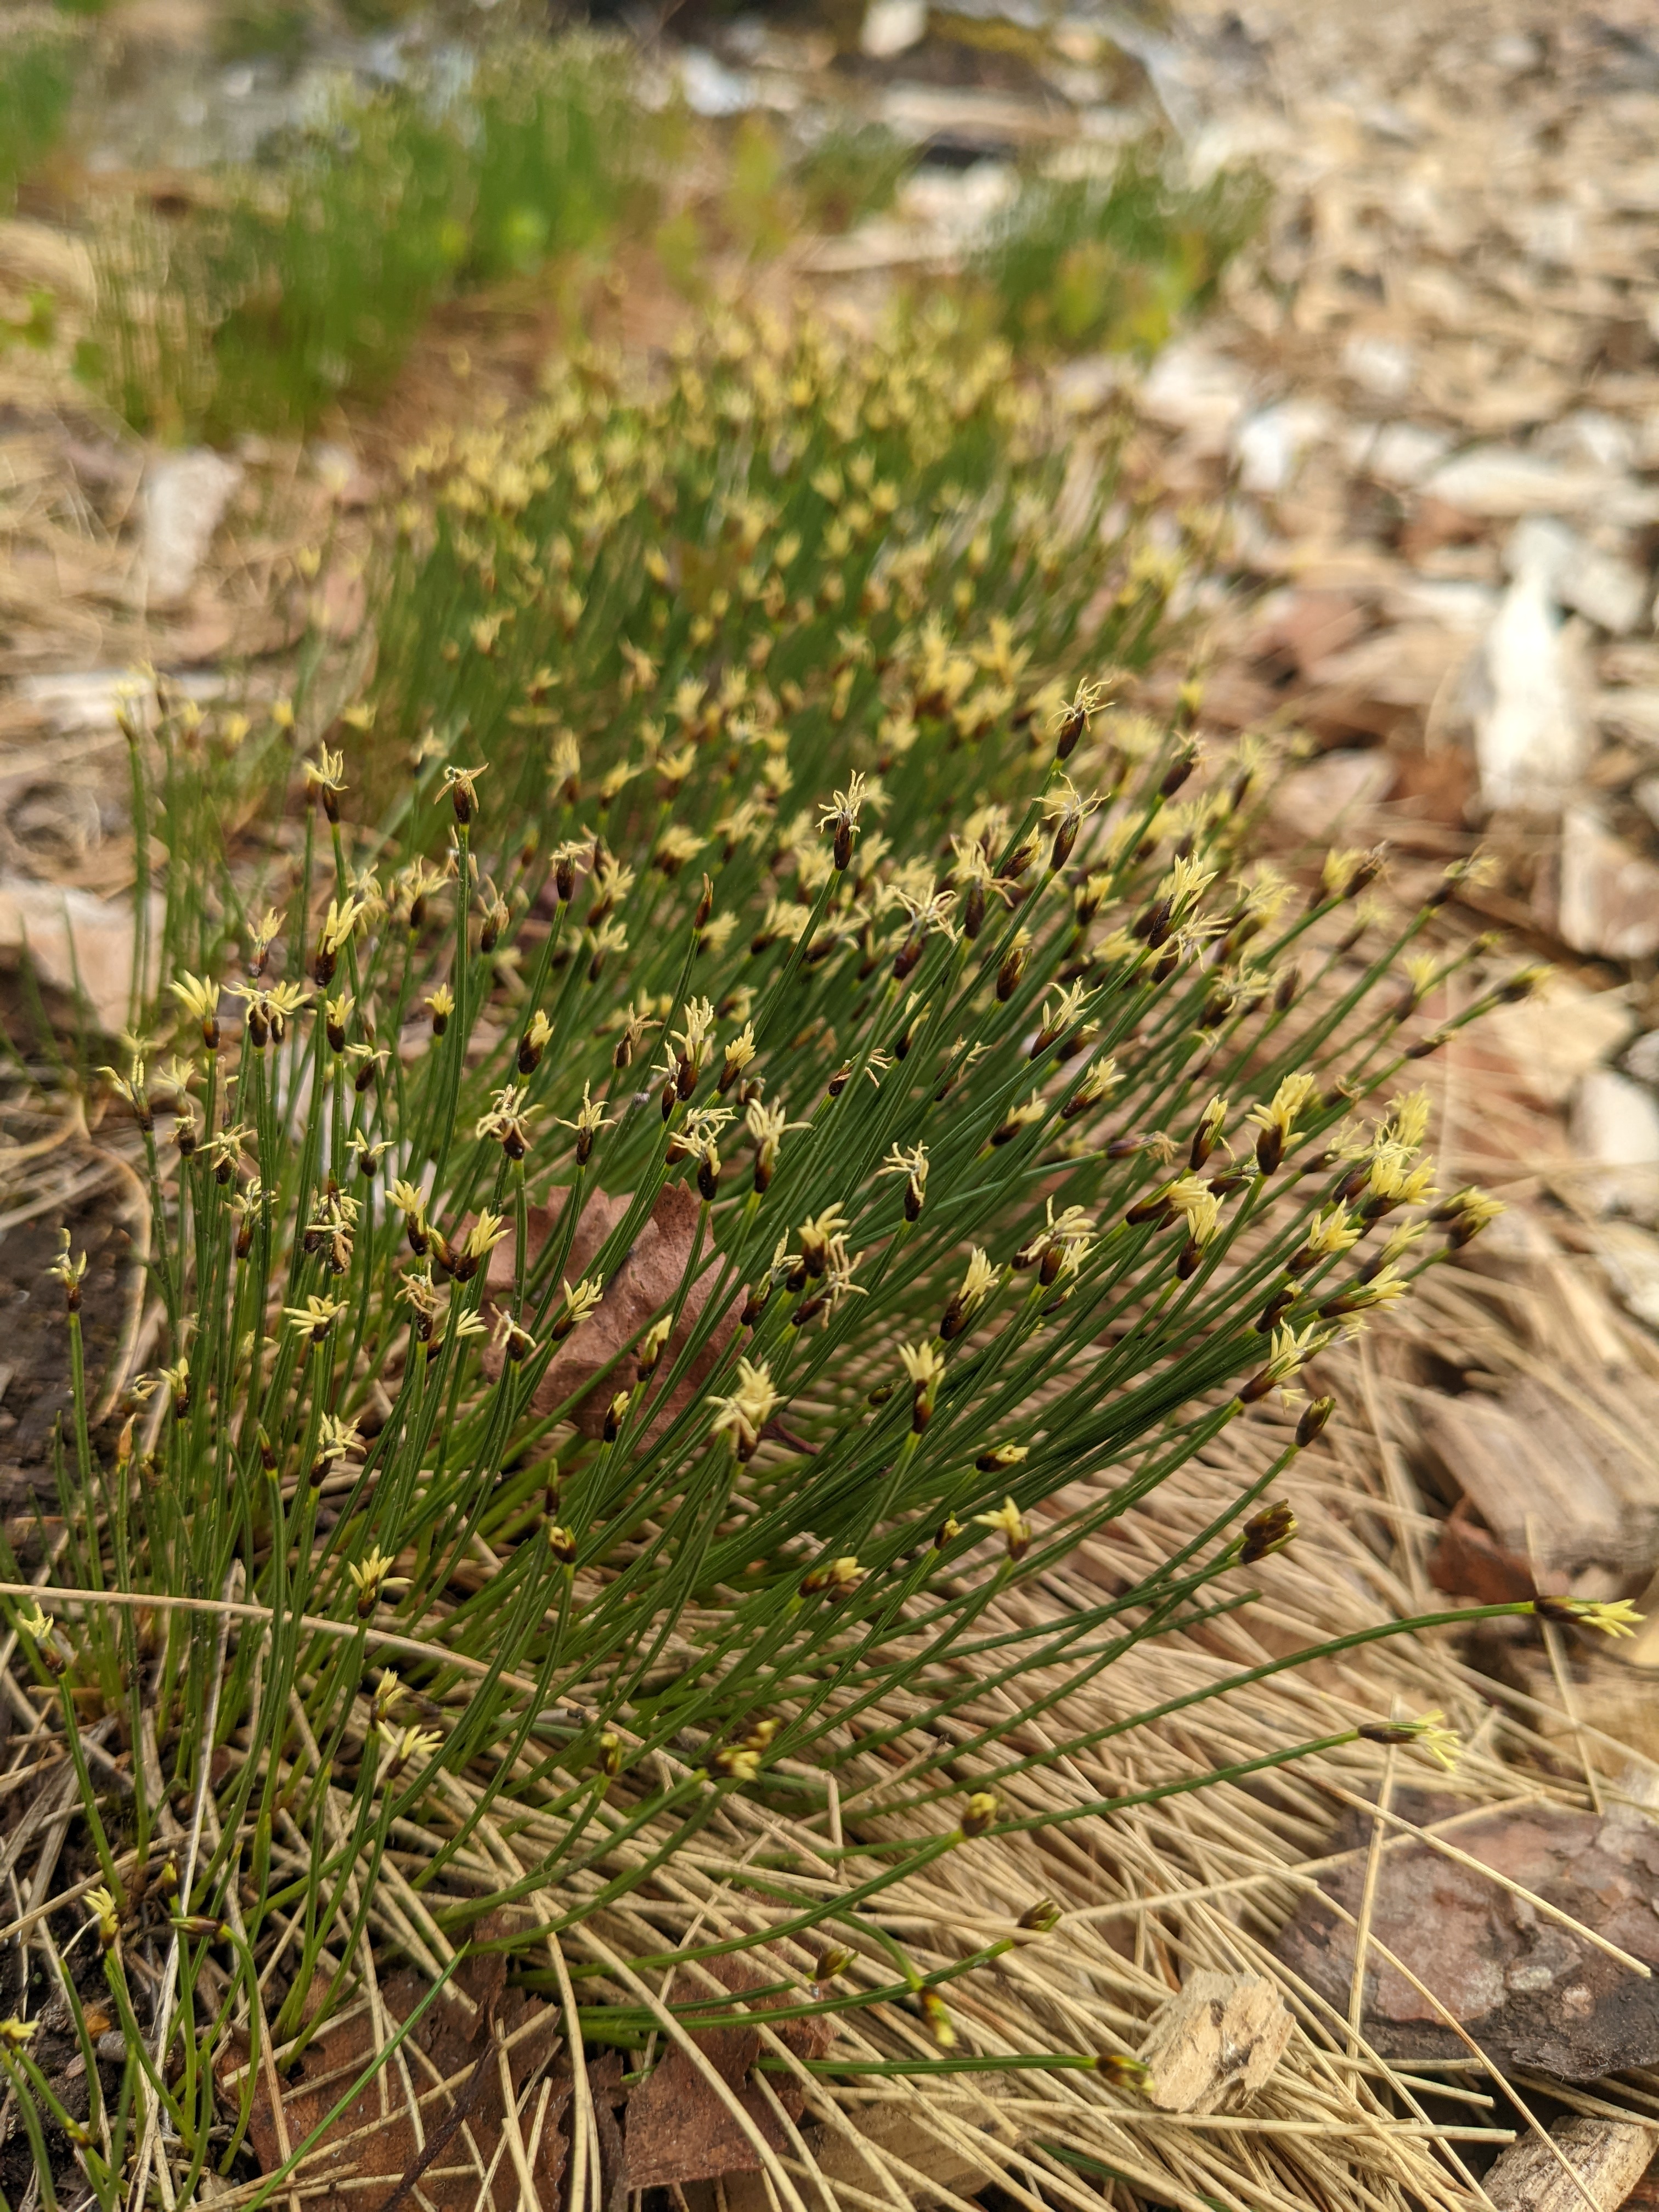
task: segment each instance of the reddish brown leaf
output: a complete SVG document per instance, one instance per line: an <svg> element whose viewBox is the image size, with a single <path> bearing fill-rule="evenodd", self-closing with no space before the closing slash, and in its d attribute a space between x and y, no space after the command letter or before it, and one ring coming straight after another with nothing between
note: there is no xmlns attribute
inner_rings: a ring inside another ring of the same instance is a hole
<svg viewBox="0 0 1659 2212"><path fill-rule="evenodd" d="M414 2186L440 2212L471 2212L477 2194L477 2177L445 2169L472 2166L469 2135L487 2163L501 2136L503 2120L501 2089L489 2027L492 2013L507 2036L540 2015L537 2027L510 2050L509 2061L515 2091L549 2058L558 2040L558 2014L519 1991L505 1991L505 1955L489 1953L467 1960L455 1978L477 2011L445 1992L429 2007L404 2044L416 2096L443 2081L477 2068L451 2094L422 2105L418 2137L395 2058L331 2124L307 2162L304 2179L333 2185L321 2202L330 2212L361 2212L382 2200L343 2183L377 2178L405 2212ZM283 2114L290 2150L325 2118L351 2075L371 2063L377 2047L372 2018L362 2012L320 2033L301 2059L299 2076L284 2091ZM264 2172L280 2165L282 2152L266 2076L257 2076L249 2137ZM380 1996L394 2032L426 1996L431 1984L422 1973L406 1969L381 1979ZM550 2176L549 2207L556 2202L557 2171L546 2161L556 2135L555 2106L545 2130L542 2170ZM409 2046L425 2053L430 2069ZM462 2122L449 2125L459 2106ZM500 1932L485 1923L480 1933Z"/></svg>
<svg viewBox="0 0 1659 2212"><path fill-rule="evenodd" d="M635 1368L630 1358L611 1364L623 1347L673 1305L691 1261L702 1208L696 1194L686 1185L672 1184L663 1188L634 1245L611 1278L600 1305L555 1353L534 1395L534 1409L544 1414L580 1392L572 1419L583 1434L598 1437L611 1395L635 1382ZM624 1217L633 1194L595 1192L583 1207L562 1272L573 1286L586 1274L602 1247ZM680 1412L710 1375L736 1330L735 1299L681 1382L652 1420L653 1434ZM700 1320L719 1279L720 1266L712 1256L686 1291L680 1322L660 1358L657 1374L665 1378ZM532 1265L561 1224L567 1194L556 1190L547 1204L528 1210L529 1256ZM491 1254L488 1282L497 1296L512 1285L515 1270L514 1240L508 1238ZM484 1353L487 1373L498 1374L502 1354L493 1346Z"/></svg>
<svg viewBox="0 0 1659 2212"><path fill-rule="evenodd" d="M725 2102L685 2052L673 2048L629 2100L624 2181L629 2191L697 2181L759 2169L760 2156ZM775 2149L787 2150L787 2139L765 2094L749 2078L762 2043L757 2027L736 2026L696 2033L693 2039L731 2089L763 2140ZM787 2021L781 2030L787 2046L803 2057L819 2055L830 2042L829 2029L822 2021ZM767 1978L738 1957L708 1960L707 1968L726 1989L739 1991L763 1987ZM773 2085L791 2119L798 2118L803 2105L799 2084L781 2079ZM682 1985L674 1994L680 2002L693 1993Z"/></svg>

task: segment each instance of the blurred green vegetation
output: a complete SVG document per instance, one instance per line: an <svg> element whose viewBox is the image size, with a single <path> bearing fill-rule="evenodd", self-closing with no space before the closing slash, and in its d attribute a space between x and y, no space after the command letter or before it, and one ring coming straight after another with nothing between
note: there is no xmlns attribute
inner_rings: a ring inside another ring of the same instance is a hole
<svg viewBox="0 0 1659 2212"><path fill-rule="evenodd" d="M1110 176L1066 179L1032 179L1024 184L1000 221L977 264L976 276L989 289L999 328L1012 343L1063 350L1102 345L1150 354L1164 343L1183 313L1207 305L1228 263L1252 235L1266 211L1266 182L1254 170L1224 170L1200 186L1179 183L1158 149L1145 145L1127 153Z"/></svg>
<svg viewBox="0 0 1659 2212"><path fill-rule="evenodd" d="M618 61L609 49L580 41L484 58L469 94L441 108L403 89L344 101L325 125L290 137L263 168L219 177L210 201L168 221L135 210L127 222L104 222L93 245L100 283L93 328L76 354L82 377L136 429L166 439L225 439L240 431L303 432L342 394L372 399L390 384L436 300L457 285L484 284L537 270L551 258L600 250L643 186Z"/></svg>
<svg viewBox="0 0 1659 2212"><path fill-rule="evenodd" d="M880 124L836 123L795 161L791 178L801 202L808 227L819 232L843 232L890 207L900 184L915 164L918 153Z"/></svg>
<svg viewBox="0 0 1659 2212"><path fill-rule="evenodd" d="M682 100L651 114L634 98L625 47L592 37L518 37L485 46L460 88L422 82L343 97L325 122L281 134L254 168L218 173L185 211L164 217L139 207L94 227L97 305L76 360L84 381L136 430L163 440L228 440L243 432L304 434L343 396L371 402L391 385L433 307L447 295L556 276L548 296L574 306L625 239L649 240L667 286L690 301L710 297L722 253L775 258L798 234L844 230L888 207L920 154L880 125L842 119L803 147L764 112L746 113L719 136L718 167L709 175L709 138ZM1028 352L1106 346L1153 352L1186 312L1203 307L1261 216L1266 193L1254 173L1228 171L1198 186L1180 181L1162 148L1146 144L1101 178L1027 178L961 280L944 280L969 325ZM60 125L73 86L72 42L42 15L52 34L8 41L12 66L1 79L0 204ZM251 0L264 29L289 27L301 0ZM664 203L659 181L678 174L693 185Z"/></svg>
<svg viewBox="0 0 1659 2212"><path fill-rule="evenodd" d="M80 41L73 27L44 11L29 9L0 16L0 216L11 212L19 185L50 155L61 137L76 82Z"/></svg>

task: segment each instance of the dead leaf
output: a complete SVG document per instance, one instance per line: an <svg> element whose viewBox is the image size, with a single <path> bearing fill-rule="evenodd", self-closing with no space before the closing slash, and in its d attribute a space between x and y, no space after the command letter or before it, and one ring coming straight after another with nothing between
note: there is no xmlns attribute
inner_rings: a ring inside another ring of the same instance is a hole
<svg viewBox="0 0 1659 2212"><path fill-rule="evenodd" d="M690 1261L702 1210L696 1194L684 1184L669 1184L660 1193L634 1245L611 1278L599 1306L556 1352L534 1395L534 1410L544 1413L581 1393L571 1419L585 1436L599 1436L611 1396L636 1377L632 1361L617 1362L618 1353L674 1304ZM594 1193L585 1204L562 1273L573 1285L580 1280L633 1202L631 1194ZM717 1365L737 1328L735 1299L669 1399L654 1412L649 1434L655 1436L689 1403ZM665 1377L698 1323L720 1277L719 1262L711 1257L687 1290L678 1325L659 1359L658 1373ZM555 1190L546 1204L528 1210L531 1265L560 1227L567 1194ZM491 1253L488 1286L499 1295L515 1279L514 1240L509 1238ZM487 1373L498 1374L502 1354L492 1346L484 1355Z"/></svg>
<svg viewBox="0 0 1659 2212"><path fill-rule="evenodd" d="M501 2134L504 2109L490 2027L492 2017L507 2037L532 2020L539 2024L508 2053L515 2091L550 2058L559 2040L558 2014L520 1991L505 1991L505 1954L481 1953L465 1960L454 1977L459 1993L442 1992L418 2022L404 2046L416 2095L471 2069L449 2097L423 2105L418 2134L395 2058L327 2129L305 2168L307 2180L329 2184L328 2212L358 2212L390 2198L403 2207L416 2201L416 2190L440 2212L471 2212L477 2192L476 2176L443 2169L472 2165L468 2134L487 2163ZM300 2076L283 2093L283 2115L289 2147L302 2141L331 2110L345 2082L371 2063L378 2048L372 2016L364 2011L321 2032L301 2059ZM257 2075L249 2140L264 2172L281 2164L281 2150L266 2076ZM392 2032L415 2010L431 1986L426 1975L407 1968L381 1978L380 1994ZM362 2184L368 2179L385 2184L381 2197L365 2195ZM477 1932L484 1936L501 1931L485 1921ZM547 2143L555 2113L543 2132Z"/></svg>
<svg viewBox="0 0 1659 2212"><path fill-rule="evenodd" d="M624 2181L630 2191L710 2179L728 2174L759 2171L760 2157L733 2115L688 2055L672 2048L628 2101ZM763 2141L781 2152L790 2147L768 2100L749 2078L762 2043L757 2027L738 2026L695 2033L693 2039L731 2089ZM739 1957L718 1957L707 1962L708 1969L723 1986L736 1992L764 1987L767 1978ZM828 2026L817 2020L787 2021L781 2030L785 2045L802 2056L818 2056L830 2042ZM796 2118L803 2107L799 2084L781 2079L775 2086L785 2110ZM675 1995L681 2002L690 1993L683 1984Z"/></svg>

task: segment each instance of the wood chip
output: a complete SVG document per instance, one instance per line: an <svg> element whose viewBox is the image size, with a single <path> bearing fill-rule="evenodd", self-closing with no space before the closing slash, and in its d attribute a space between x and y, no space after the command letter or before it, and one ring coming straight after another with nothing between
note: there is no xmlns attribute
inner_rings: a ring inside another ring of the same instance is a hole
<svg viewBox="0 0 1659 2212"><path fill-rule="evenodd" d="M1570 2175L1539 2138L1528 2135L1505 2150L1486 2176L1484 2187L1498 2212L1584 2212L1584 2196L1573 2182L1576 2176L1600 2212L1617 2212L1640 2181L1659 2145L1659 2130L1630 2122L1581 2117L1561 2123L1550 2136L1572 2171Z"/></svg>
<svg viewBox="0 0 1659 2212"><path fill-rule="evenodd" d="M1162 2111L1204 2113L1239 2110L1270 2078L1290 2039L1294 2023L1275 1984L1265 1978L1201 1970L1192 1973L1183 1989L1154 2013L1139 2057L1152 2071L1148 2100Z"/></svg>

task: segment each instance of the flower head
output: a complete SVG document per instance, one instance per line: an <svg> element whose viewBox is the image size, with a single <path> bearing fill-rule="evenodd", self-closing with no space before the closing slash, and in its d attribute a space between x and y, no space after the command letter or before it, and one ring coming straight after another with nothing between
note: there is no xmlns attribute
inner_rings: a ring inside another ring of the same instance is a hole
<svg viewBox="0 0 1659 2212"><path fill-rule="evenodd" d="M594 1279L584 1279L574 1290L567 1279L563 1280L564 1307L550 1332L555 1341L561 1341L570 1334L596 1310L603 1299L605 1287Z"/></svg>
<svg viewBox="0 0 1659 2212"><path fill-rule="evenodd" d="M737 1387L726 1395L715 1395L711 1401L717 1409L712 1432L731 1436L738 1459L747 1460L757 1447L763 1429L782 1399L772 1382L769 1365L764 1362L752 1364L745 1358L738 1358Z"/></svg>
<svg viewBox="0 0 1659 2212"><path fill-rule="evenodd" d="M1631 1600L1598 1601L1571 1597L1541 1596L1534 1601L1530 1610L1538 1617L1558 1622L1596 1629L1612 1639L1634 1637L1644 1617L1637 1612Z"/></svg>
<svg viewBox="0 0 1659 2212"><path fill-rule="evenodd" d="M424 1730L414 1726L398 1726L385 1718L376 1718L376 1734L388 1753L384 1771L385 1780L391 1781L410 1762L428 1760L444 1741L440 1731Z"/></svg>
<svg viewBox="0 0 1659 2212"><path fill-rule="evenodd" d="M471 768L463 768L447 763L442 774L440 799L446 796L451 799L457 821L463 825L471 823L477 810L477 798L476 787L477 778L485 773L488 763Z"/></svg>
<svg viewBox="0 0 1659 2212"><path fill-rule="evenodd" d="M972 1516L975 1524L1000 1533L1004 1536L1010 1561L1018 1561L1029 1548L1033 1536L1030 1522L1019 1510L1012 1496L1006 1496L1000 1508Z"/></svg>
<svg viewBox="0 0 1659 2212"><path fill-rule="evenodd" d="M1356 1732L1361 1740L1388 1745L1413 1745L1449 1773L1455 1769L1462 1747L1459 1733L1445 1727L1443 1712L1436 1708L1416 1718L1408 1720L1362 1723Z"/></svg>
<svg viewBox="0 0 1659 2212"><path fill-rule="evenodd" d="M1245 1118L1257 1125L1256 1159L1262 1174L1273 1174L1280 1164L1297 1121L1317 1096L1317 1081L1310 1073L1301 1072L1286 1076L1279 1084L1271 1101L1250 1107Z"/></svg>
<svg viewBox="0 0 1659 2212"><path fill-rule="evenodd" d="M349 1310L348 1303L313 1293L308 1296L303 1307L283 1307L284 1317L296 1331L308 1334L312 1342L320 1343L337 1320Z"/></svg>
<svg viewBox="0 0 1659 2212"><path fill-rule="evenodd" d="M408 1588L408 1578L392 1576L393 1559L381 1552L378 1545L373 1547L361 1562L348 1561L347 1573L356 1591L356 1610L360 1620L370 1618L383 1593Z"/></svg>

